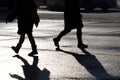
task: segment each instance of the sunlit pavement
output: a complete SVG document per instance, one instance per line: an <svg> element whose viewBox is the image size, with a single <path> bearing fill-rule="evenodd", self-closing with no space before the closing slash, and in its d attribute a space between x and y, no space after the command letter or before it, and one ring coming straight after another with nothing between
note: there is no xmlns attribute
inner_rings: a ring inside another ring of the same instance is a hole
<svg viewBox="0 0 120 80"><path fill-rule="evenodd" d="M107 80L114 79L120 79L120 27L120 23L118 22L100 22L96 21L94 22L90 22L84 21L85 28L84 26L83 31L83 39L84 43L89 45L89 48L82 52L81 50L77 48L76 31L77 30L74 30L70 33L62 38L60 42L60 45L62 50L60 51L56 51L52 39L58 35L59 33L63 28L64 24L63 20L41 20L41 21L38 28L34 27L33 34L36 41L37 46L39 54L38 53L39 62L37 65L37 69L34 70L36 71L37 70L36 76L38 75L39 77L34 77L36 78L32 79L35 75L32 75L34 71L30 70L34 68L27 69L29 73L26 74L24 69L26 69L21 65L26 65L21 60L16 57L12 57L17 54L13 50L12 52L11 46L15 46L17 43L19 39L19 35L16 34L17 30L17 26L16 21L6 24L2 22L0 24L0 80L16 80L21 77L26 78L26 79L23 80L77 80L84 79L88 80L99 79L109 79ZM26 39L19 53L19 55L23 58L32 66L33 62L35 60L33 57L29 57L28 54L31 50L31 46L27 37L26 35ZM15 74L14 76L10 76L10 74ZM29 76L31 79L28 78Z"/></svg>

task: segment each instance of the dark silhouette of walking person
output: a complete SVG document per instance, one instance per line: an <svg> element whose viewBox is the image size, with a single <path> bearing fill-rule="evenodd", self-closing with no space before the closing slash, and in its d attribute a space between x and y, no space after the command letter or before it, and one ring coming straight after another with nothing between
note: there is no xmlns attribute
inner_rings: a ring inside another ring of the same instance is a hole
<svg viewBox="0 0 120 80"><path fill-rule="evenodd" d="M6 19L6 23L9 22L13 21L17 16L18 22L18 32L17 32L20 36L20 38L18 44L16 46L12 46L12 49L17 53L18 53L23 43L25 38L25 34L27 34L28 37L31 44L32 50L32 52L27 55L32 56L39 53L37 51L37 46L36 46L34 38L32 34L34 23L37 28L40 20L39 17L37 13L37 7L34 1L35 0L17 0L16 2L16 6L14 11L10 14L8 15Z"/></svg>
<svg viewBox="0 0 120 80"><path fill-rule="evenodd" d="M77 29L77 34L76 32L78 43L77 47L81 49L88 48L88 45L85 45L82 40L82 26L83 28L82 18L81 20L82 16L80 13L80 9L78 4L78 0L65 0L65 4L64 15L64 22L65 26L64 24L64 29L57 37L53 39L55 45L59 50L59 43L60 39L68 33L72 31L70 30Z"/></svg>

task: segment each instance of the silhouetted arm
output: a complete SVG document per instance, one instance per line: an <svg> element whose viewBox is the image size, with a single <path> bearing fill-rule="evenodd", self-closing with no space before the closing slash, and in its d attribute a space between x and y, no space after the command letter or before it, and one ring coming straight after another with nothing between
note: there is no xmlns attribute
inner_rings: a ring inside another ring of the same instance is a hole
<svg viewBox="0 0 120 80"><path fill-rule="evenodd" d="M35 2L33 2L33 11L34 19L33 17L34 20L33 21L36 27L38 27L38 25L40 21L39 15L37 13L37 6Z"/></svg>
<svg viewBox="0 0 120 80"><path fill-rule="evenodd" d="M16 74L10 74L9 72L9 75L13 78L20 80L26 80L20 76Z"/></svg>

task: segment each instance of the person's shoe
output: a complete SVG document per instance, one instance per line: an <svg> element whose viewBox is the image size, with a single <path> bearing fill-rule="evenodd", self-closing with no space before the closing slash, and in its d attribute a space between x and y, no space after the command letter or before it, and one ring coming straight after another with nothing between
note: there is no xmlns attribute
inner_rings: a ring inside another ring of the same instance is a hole
<svg viewBox="0 0 120 80"><path fill-rule="evenodd" d="M77 47L81 49L89 48L88 47L88 45L82 44L78 44L78 46Z"/></svg>
<svg viewBox="0 0 120 80"><path fill-rule="evenodd" d="M36 51L32 51L32 52L27 55L29 56L33 56L39 53Z"/></svg>
<svg viewBox="0 0 120 80"><path fill-rule="evenodd" d="M37 51L37 46L35 45L33 46L32 47L32 52L27 55L29 56L33 56L39 53Z"/></svg>
<svg viewBox="0 0 120 80"><path fill-rule="evenodd" d="M13 46L11 47L14 52L17 53L19 52L19 49L17 47Z"/></svg>
<svg viewBox="0 0 120 80"><path fill-rule="evenodd" d="M18 53L21 47L21 44L17 44L16 48L15 46L13 46L11 47L14 52L17 53Z"/></svg>
<svg viewBox="0 0 120 80"><path fill-rule="evenodd" d="M54 45L59 48L59 42L56 37L55 39L54 37L53 42L54 40Z"/></svg>

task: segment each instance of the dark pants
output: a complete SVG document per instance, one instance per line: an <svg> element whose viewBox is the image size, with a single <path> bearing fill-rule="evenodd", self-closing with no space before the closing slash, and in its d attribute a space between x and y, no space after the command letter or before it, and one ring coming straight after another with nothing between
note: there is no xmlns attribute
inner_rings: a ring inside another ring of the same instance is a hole
<svg viewBox="0 0 120 80"><path fill-rule="evenodd" d="M76 37L77 35L78 44L83 44L82 39L82 28L76 28L77 30ZM61 38L70 32L71 32L72 29L67 29L65 28L56 38L59 42Z"/></svg>

